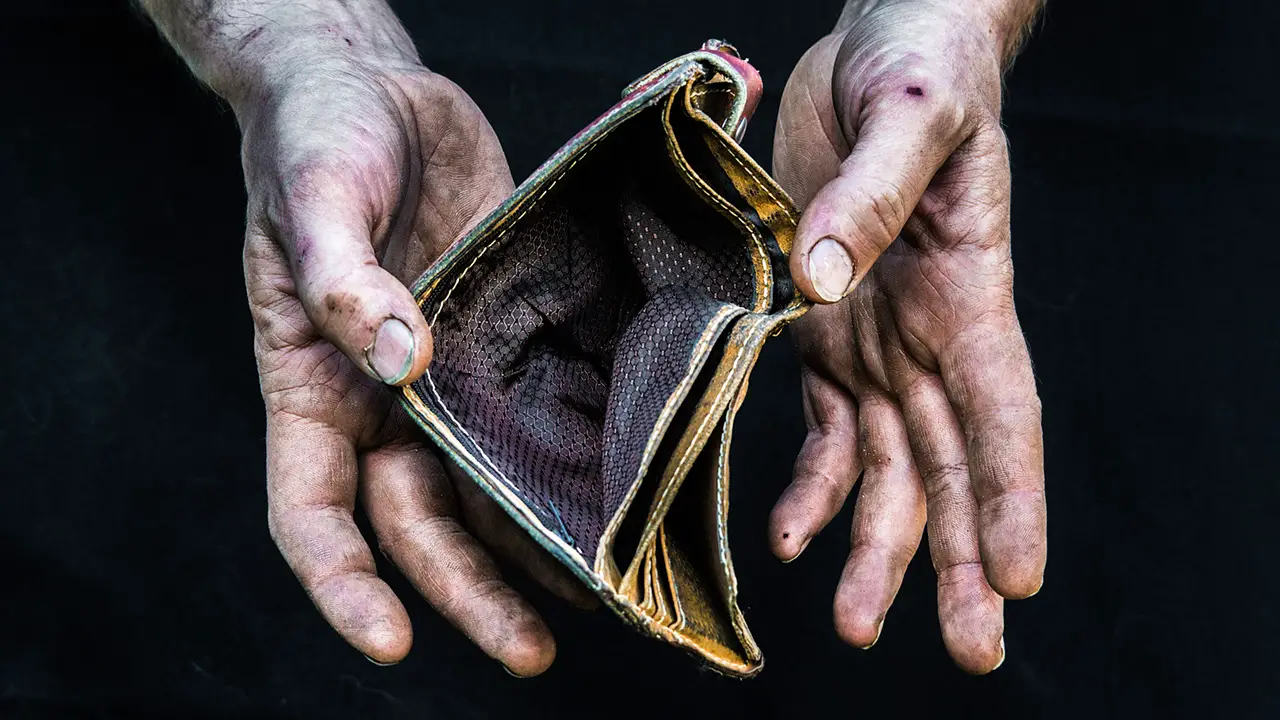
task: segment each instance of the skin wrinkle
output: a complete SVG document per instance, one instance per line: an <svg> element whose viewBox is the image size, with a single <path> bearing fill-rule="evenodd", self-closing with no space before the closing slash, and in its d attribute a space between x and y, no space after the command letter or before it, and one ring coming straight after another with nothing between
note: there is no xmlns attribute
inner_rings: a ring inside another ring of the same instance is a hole
<svg viewBox="0 0 1280 720"><path fill-rule="evenodd" d="M991 229L1007 222L1007 195L999 196L1008 174L1007 147L998 125L987 127L984 118L998 117L1000 96L999 64L1016 49L1029 18L1023 16L1029 6L1033 15L1039 4L1016 0L979 0L960 6L918 0L850 3L842 14L840 31L849 30L840 52L857 45L860 52L849 51L850 63L826 68L825 87L800 80L794 84L809 104L783 102L784 109L795 107L817 114L822 137L814 139L799 124L778 123L790 133L778 145L784 154L794 155L796 164L792 178L804 178L807 196L818 189L819 174L842 172L838 164L829 167L831 158L846 154L849 147L832 149L831 128L843 126L846 141L891 148L903 123L884 123L884 132L860 132L873 125L871 118L896 113L934 112L915 121L915 141L890 159L896 164L939 166L943 181L953 183L946 194L933 195L920 175L881 175L893 198L875 192L864 198L867 215L855 215L852 231L865 242L866 229L857 227L858 222L887 225L886 231L856 263L871 291L862 298L860 314L827 313L826 329L848 342L848 351L838 349L839 341L811 349L848 359L849 370L840 392L827 391L821 398L850 407L847 418L855 418L859 437L866 436L870 442L856 445L856 451L884 458L884 467L872 470L884 474L874 482L889 483L888 472L911 473L911 492L899 486L891 511L901 515L912 490L924 494L913 463L914 448L902 449L907 439L916 443L918 431L931 428L927 420L905 424L900 408L891 402L900 366L911 361L903 346L918 343L939 355L936 340L954 334L945 330L915 334L905 328L928 327L928 319L915 325L904 322L907 313L917 313L926 318L953 318L962 307L965 318L981 317L984 303L1003 302L1003 296L949 297L962 293L962 274L952 275L939 269L941 277L918 281L897 264L898 273L890 283L889 265L871 266L870 260L897 235L894 227L913 222L908 211L916 198L925 201L915 212L926 211L936 240L974 240L974 246L985 251L1002 248L1007 262L1007 231L998 237ZM407 67L419 67L416 52L386 4L374 1L357 5L323 0L302 3L242 2L234 4L205 0L186 16L181 5L148 0L161 28L187 59L194 72L230 100L248 140L261 132L266 139L261 149L245 145L244 160L252 207L268 213L282 209L275 203L283 194L289 177L276 177L280 182L272 199L271 173L305 149L335 150L331 158L346 152L361 156L380 155L388 164L360 168L356 178L343 176L334 181L347 183L353 194L346 198L363 202L367 250L358 238L342 238L343 252L307 244L317 238L310 234L282 240L294 242L299 268L309 272L313 264L360 265L362 255L352 255L353 247L383 258L399 231L399 219L411 215L404 237L442 245L452 240L450 204L465 206L472 198L466 178L474 178L482 199L502 196L511 183L500 149L478 110L459 110L454 101L460 97L429 86L424 80L399 74ZM288 301L254 292L254 273L266 274L266 285L278 284L289 268L273 269L270 262L250 262L246 248L246 272L251 302L264 297L266 306L254 310L260 369L270 367L269 355L274 357L282 374L278 380L273 373L263 375L264 395L272 382L299 383L286 399L321 423L320 427L302 428L296 420L280 425L281 418L269 416L270 428L269 458L276 473L298 461L302 437L279 434L322 429L311 438L334 463L319 479L309 472L291 479L268 476L273 490L283 490L279 483L303 482L289 491L300 497L355 488L357 477L340 460L352 460L356 441L396 443L397 423L385 409L389 406L386 393L345 362L321 334L349 350L353 343L348 331L372 320L356 318L360 308L333 297L337 320L318 329L291 351L263 352L262 348L280 340L280 336L301 330L309 315L299 306L292 312L285 311ZM966 669L987 670L995 662L990 631L1002 629L1001 602L982 577L982 570L969 568L940 577L939 598L944 637L953 654ZM387 587L375 578L352 572L335 590L343 597L318 600L327 616L338 619L347 638L365 648L371 633L383 632L370 623L395 624L399 633L408 633L407 620ZM369 73L393 85L379 94L376 102L357 103L349 116L359 118L351 127L369 133L340 138L344 143L328 143L322 127L335 119L326 107L288 117L266 117L258 109L286 87L328 89L353 99ZM534 612L520 605L519 598L509 591L497 599L497 593L481 594L474 602L495 601L472 619L520 619L534 631L524 637L532 646L549 652L549 636ZM973 508L957 513L950 506L939 509L940 525L931 506L929 522L940 532L936 552L967 549L977 558L976 535L972 532ZM281 546L290 563L326 560L313 554L349 548L366 548L348 515L331 530L348 534L334 537L335 546L325 549L323 536L309 535L314 546L300 549ZM991 391L988 385L1006 368L989 368L977 357L958 369L945 388L973 395ZM435 166L435 155L452 130L463 128L462 144L490 148L474 165L459 157L451 169L448 157ZM851 88L864 79L862 91L872 86L879 75L886 83L875 101L865 94L857 98L866 108L835 108L840 82ZM823 434L820 422L813 452L847 453L847 436ZM998 140L1005 166L994 166L979 149L975 137ZM415 180L422 174L423 200L406 209L405 176ZM484 557L474 542L455 548L473 571ZM971 122L982 128L973 130L949 160L943 147L954 133L962 137ZM414 142L435 139L429 158L418 173L411 161L423 156ZM985 222L981 207L991 204L993 191L1005 209L990 223ZM974 468L980 471L986 455L977 433L970 438L968 450L976 451ZM1006 343L993 348L1016 367L1025 357ZM442 120L427 111L443 103L417 102L419 97L446 99L449 107ZM331 370L336 374L326 380L339 386L341 392L307 386ZM956 273L978 270L984 277L982 261L959 260ZM912 48L923 48L905 69L892 65ZM1018 463L1002 463L997 455L992 472L1017 470ZM335 220L314 208L302 208L303 213L315 212L314 220L321 223ZM818 99L824 92L833 94L832 110L826 110ZM1008 273L993 272L991 283L1010 283ZM466 207L456 207L460 225L468 225ZM883 587L896 587L901 575L885 577ZM260 235L270 241L281 241L281 235L273 230ZM359 421L371 412L381 412L377 423ZM920 302L906 302L913 291L926 295ZM840 202L858 201L858 193L846 193ZM318 271L318 277L339 277L342 272ZM818 328L823 314L814 311L810 317ZM858 412L854 405L863 398L873 398ZM908 23L882 23L883 18L906 19ZM310 284L302 283L303 296L312 297ZM805 254L802 238L797 238L797 255ZM942 420L959 423L950 409ZM972 493L954 499L973 504ZM827 370L834 378L847 374L842 370ZM458 563L447 564L446 571L460 570ZM815 383L816 375L807 373L805 383ZM263 342L264 329L276 335ZM838 414L842 411L827 407L819 411ZM1004 332L1017 333L1016 321ZM475 637L477 626L463 627ZM871 160L879 162L884 158L870 152ZM288 324L268 320L274 314ZM333 60L332 64L315 63L317 59ZM885 291L886 282L899 297ZM369 434L393 436L369 439ZM379 276L376 266L368 279ZM857 128L845 121L858 119ZM318 530L302 526L298 532ZM405 634L400 652L407 649ZM919 94L909 93L908 88L918 88ZM966 207L978 212L957 212ZM853 349L854 340L865 344ZM950 303L953 312L942 311ZM953 132L952 125L965 126ZM815 362L811 354L804 362Z"/></svg>
<svg viewBox="0 0 1280 720"><path fill-rule="evenodd" d="M418 165L420 137L435 140L454 136L451 127L467 127L466 143L474 149L493 139L479 114L459 119L456 88L443 95L439 79L424 70L412 73L341 64L350 59L330 58L272 74L275 82L290 82L269 94L260 89L250 96L265 100L256 109L236 108L246 134L243 159L250 200L244 263L269 426L269 525L281 550L326 617L360 650L383 661L400 659L412 638L403 609L377 576L354 572L350 552L369 552L349 516L337 523L318 518L333 511L334 483L354 488L381 462L416 463L417 451L404 442L405 425L392 411L391 397L356 373L340 352L320 335L345 337L374 330L376 307L361 300L371 279L383 283L372 245L389 246L400 231L394 219L404 218L405 236L425 236L443 223L416 219L417 193L397 180L406 176L458 179L483 168L482 184L496 178L504 189L511 183L504 162L491 172L481 163L453 172L449 158L432 156L432 168ZM442 569L459 577L433 579L455 595L457 622L471 636L498 617L519 618L518 628L507 625L515 656L486 639L488 652L532 675L549 663L550 638L537 615L514 594L473 593L468 615L466 593L449 582L473 583L472 574L485 567L483 551L455 520L452 533L436 532L428 539L437 552L462 552ZM306 443L308 438L349 459L322 471L322 477L296 474L305 460L281 443ZM416 513L440 512L417 507L425 497L364 494L362 501L376 518L382 510ZM410 548L424 528L420 523L389 548L414 583L426 587ZM320 107L294 102L319 91L334 99ZM279 512L286 497L302 507L295 512ZM380 539L397 525L374 521ZM317 590L318 568L333 578ZM345 206L364 209L357 215L336 213ZM360 455L356 477L354 447L372 451ZM413 107L419 101L432 110L427 115ZM315 327L308 315L325 323ZM400 269L408 277L418 270Z"/></svg>
<svg viewBox="0 0 1280 720"><path fill-rule="evenodd" d="M1040 565L1043 555L1043 525L1010 525L978 506L974 487L1005 488L1007 475L1031 469L1021 477L1034 488L1042 479L1021 457L1039 454L1038 423L1029 416L1017 433L1033 432L1022 447L1007 446L983 429L962 424L963 400L1007 390L1007 374L1028 363L1013 310L1008 245L1008 146L999 124L1002 49L1025 21L1022 0L979 0L963 6L919 0L848 3L834 41L842 42L834 59L807 52L788 83L779 124L786 140L775 144L775 164L786 189L808 206L796 247L803 254L823 232L850 232L843 240L857 255L861 283L844 302L850 315L816 309L793 326L809 387L818 382L811 370L829 361L817 354L846 343L854 352L850 406L857 404L859 446L865 470L852 532L876 532L860 522L872 512L898 528L929 522L931 557L939 570L939 614L946 646L961 666L972 672L987 672L1001 660L1002 602L985 579L983 567ZM836 624L845 640L870 640L875 628L861 627L868 617L882 616L892 599L873 595L901 584L901 573L861 549L852 553L837 594ZM997 530L1039 539L1031 557L1011 560L1002 546L995 564L982 555L1003 541L989 534ZM814 161L828 153L845 156L823 132L828 120L830 112L853 147L852 159L838 165ZM974 324L983 329L961 365L953 341ZM870 490L896 471L913 475L887 496ZM803 457L822 463L821 436L812 426ZM888 540L903 555L919 545L919 533L909 540L900 535ZM901 210L875 190L888 184L903 199ZM838 191L815 184L816 173L843 184ZM854 228L840 228L832 218L855 217ZM1007 513L1026 512L1019 499L1010 499ZM782 503L809 502L787 490ZM830 110L818 96L826 91L834 98ZM875 588L860 596L854 582ZM831 319L848 317L843 328Z"/></svg>

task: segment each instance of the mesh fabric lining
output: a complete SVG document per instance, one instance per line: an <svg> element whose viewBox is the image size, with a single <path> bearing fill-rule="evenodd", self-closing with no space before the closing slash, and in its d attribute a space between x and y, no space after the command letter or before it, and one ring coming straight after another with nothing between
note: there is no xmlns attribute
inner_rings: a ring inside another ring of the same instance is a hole
<svg viewBox="0 0 1280 720"><path fill-rule="evenodd" d="M706 327L725 305L751 306L755 292L753 264L738 229L690 191L667 155L658 108L651 108L621 126L566 173L538 204L483 251L471 266L462 262L440 287L455 286L434 319L435 357L429 375L440 402L522 497L588 559L593 556L604 528L633 484L648 437L666 403L688 371L691 356ZM426 380L420 380L419 395L436 404Z"/></svg>

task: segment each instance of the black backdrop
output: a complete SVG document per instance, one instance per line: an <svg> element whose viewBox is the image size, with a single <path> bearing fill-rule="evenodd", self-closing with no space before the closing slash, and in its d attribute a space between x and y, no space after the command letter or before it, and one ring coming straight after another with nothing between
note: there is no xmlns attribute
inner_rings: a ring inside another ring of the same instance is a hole
<svg viewBox="0 0 1280 720"><path fill-rule="evenodd" d="M1046 23L1011 75L1006 121L1014 153L1017 302L1033 353L1045 409L1051 550L1046 587L1036 598L1007 605L1008 662L989 678L969 678L950 665L939 637L928 558L917 558L878 645L867 653L840 645L831 629L830 600L847 547L849 507L797 563L782 567L767 554L763 525L802 438L795 361L783 340L767 348L736 434L733 534L746 607L770 663L760 678L740 683L699 670L686 656L634 635L606 612L581 615L512 576L544 612L560 640L557 664L541 679L514 680L460 638L393 575L415 621L416 648L402 665L373 667L324 626L270 543L264 517L263 428L239 266L243 205L235 122L125 5L60 0L8 11L0 25L0 342L0 717L567 717L646 712L658 717L926 715L1274 715L1280 710L1277 545L1280 335L1275 304L1280 144L1275 5L1210 3L1198 8L1114 0L1051 1ZM715 35L741 46L765 76L766 95L746 147L767 164L777 99L793 61L833 22L839 1L734 3L732 10L681 2L556 2L397 3L428 64L459 82L489 115L520 178L601 110L637 75Z"/></svg>

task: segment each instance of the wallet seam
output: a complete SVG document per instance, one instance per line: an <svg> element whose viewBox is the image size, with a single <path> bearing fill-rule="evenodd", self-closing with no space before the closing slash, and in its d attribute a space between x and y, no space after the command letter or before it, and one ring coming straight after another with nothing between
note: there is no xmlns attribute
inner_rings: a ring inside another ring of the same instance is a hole
<svg viewBox="0 0 1280 720"><path fill-rule="evenodd" d="M510 222L511 227L518 224L528 213L535 209L542 200L568 173L580 161L587 157L609 133L612 129L592 142L580 155L563 168L555 178L533 198L529 202L528 206L523 209ZM436 306L430 324L435 325L439 314L443 309L443 305L447 303L462 280L486 253L496 244L503 239L509 236L514 227L502 231L477 252L475 256L467 266L459 270L453 284Z"/></svg>
<svg viewBox="0 0 1280 720"><path fill-rule="evenodd" d="M691 444L673 470L671 480L656 499L651 512L659 511L666 503L666 499L677 489L682 486L688 471L688 465L697 458L699 451L705 447L706 438L696 448ZM719 397L711 400L711 407L695 430L692 436L695 442L698 435L702 434L710 421L714 418L718 421L722 418L727 403L717 412L711 412L720 402ZM740 351L727 372L723 383L728 383L738 371L739 366L748 353ZM656 528L653 535L642 538L642 543L651 542L656 533ZM630 566L624 576L630 575ZM740 343L739 348L745 348L745 345ZM750 330L743 335L750 336ZM734 342L731 335L730 343ZM734 331L739 330L735 326Z"/></svg>
<svg viewBox="0 0 1280 720"><path fill-rule="evenodd" d="M719 132L715 135L722 149L724 149L730 160L749 175L779 207L791 222L798 225L798 219L792 210L794 203L789 197L779 198L770 186L772 182L766 177L761 177L762 170L758 166L752 167L743 161L739 154L732 151L724 141L726 138L733 140L726 134L721 135L724 131L709 115L697 108L690 108L708 119L707 125L714 127Z"/></svg>
<svg viewBox="0 0 1280 720"><path fill-rule="evenodd" d="M555 183L575 164L626 121L647 107L657 105L666 94L655 89L667 82L672 89L686 83L685 75L692 77L703 70L694 58L682 65L673 62L663 66L672 65L663 75L655 75L648 86L626 96L622 102L595 120L546 161L517 188L515 195L496 208L483 220L445 252L414 284L412 291L420 307L456 260L456 256L464 253L496 224L514 224L519 218L509 220L512 211L525 201L521 201L512 207L503 209L527 184L547 181L550 175L536 181L540 173L554 165L558 156L575 152L569 149L578 138L595 128L612 124L578 151L579 155L562 168L557 169L558 175L550 182ZM534 203L548 190L549 186L539 191ZM640 98L651 92L655 94L641 102Z"/></svg>
<svg viewBox="0 0 1280 720"><path fill-rule="evenodd" d="M670 120L670 114L677 99L677 89L672 91L664 112L663 123L669 156L673 152L679 156L671 158L679 173L701 191L696 193L711 199L731 220L749 235L753 269L756 276L756 286L753 291L753 302L752 313L767 310L773 299L773 280L770 260L763 238L747 219L701 177L695 173L674 133ZM688 93L692 91L688 87L695 81L696 77L686 82L683 88ZM760 262L756 262L756 256L760 257Z"/></svg>
<svg viewBox="0 0 1280 720"><path fill-rule="evenodd" d="M704 368L712 350L729 323L747 312L741 306L725 303L704 329L698 342L690 352L684 376L667 400L651 432L641 457L641 462L637 470L639 478L632 483L622 501L612 515L601 536L592 569L603 577L602 562L611 554L609 550L624 516L634 501L655 454L680 407L688 398L689 391L697 380L697 375ZM708 333L714 329L714 339L708 340ZM625 574L619 572L619 582Z"/></svg>
<svg viewBox="0 0 1280 720"><path fill-rule="evenodd" d="M619 594L574 546L577 542L565 532L565 537L546 523L539 512L556 512L554 506L549 511L541 501L530 499L499 470L492 459L444 402L428 370L424 386L429 388L436 407L429 407L422 398L405 393L414 417L438 440L459 431L469 443L457 443L457 449L446 451L465 464L470 474L479 478L489 494L498 494L506 511L541 538L540 544L551 546L557 558L568 563L575 573L583 578L591 588L611 600L608 604L625 610L624 619L632 619L651 634L666 639L673 644L694 652L722 671L738 675L753 675L763 664L759 651L748 631L744 639L745 622L737 602L736 573L732 572L727 543L721 543L720 559L732 579L734 602L729 604L733 626L750 657L744 663L709 653L707 649L655 621L652 617L637 611L637 606ZM544 176L541 181L548 184L526 199L527 204L512 214L510 208L503 214L496 211L481 224L489 227L498 226L495 237L478 250L468 264L458 270L456 279L439 301L431 316L433 324L462 281L494 245L509 237L517 224L527 215L535 210L561 179L565 178L571 170L626 120L662 101L662 90L655 90L660 86L665 87L665 93L673 95L683 89L688 89L698 77L708 77L708 70L723 72L721 59L708 60L706 51L692 53L662 66L627 88L630 92L624 96L624 103L635 103L624 115L621 111L605 114L592 125L614 123L588 142L554 177ZM718 143L735 165L760 186L788 220L795 222L794 206L782 191L784 199L780 200L770 185L771 180L761 180L761 169L753 162L749 165L727 147L724 138L734 139L722 125L717 123L705 112L698 110L699 115L716 128L715 141L706 135L701 139L708 144ZM750 356L752 366L759 356L761 338L769 328L803 314L807 306L794 303L779 313L766 315L770 320L753 322L753 329L746 334L753 340L739 346L739 357L735 359L727 375L739 374L741 363ZM738 225L747 223L748 233L755 241L753 254L763 255L768 273L774 272L769 258L774 248L766 248L757 228L751 225L736 206L728 205L726 200L713 190L709 196L717 203L732 212ZM442 265L435 279L424 277L414 288L422 294L420 305L427 305L430 301L428 297L441 283L457 255L461 255L469 244L464 236L456 250L454 259L444 258L447 264ZM728 445L725 441L719 451L721 466L725 468L723 487L717 482L716 496L718 507L716 522L717 538L725 533L726 520L719 507L724 505L728 480L727 464ZM723 311L733 312L727 318L718 321L719 329L714 338L720 338L726 327L748 310L740 306L727 304ZM729 416L740 406L745 393L745 377L739 381L740 390L726 404L728 411L720 413L728 427ZM675 412L688 398L690 384L683 389L684 397L670 409L664 406L668 431ZM697 94L689 93L699 99L713 93L733 93L729 88L708 88L704 85ZM713 340L701 348L700 368L711 356L707 348L716 345ZM687 466L691 457L697 457L698 453L688 452L677 467ZM635 488L616 514L620 517L626 504L634 501ZM709 412L697 429L700 434L712 417ZM651 464L657 446L645 449ZM747 118L741 117L734 129L740 131ZM663 503L672 492L669 486L663 494ZM737 79L737 71L734 67L730 79ZM477 240L486 231L477 229ZM677 163L682 173L690 174ZM553 165L554 158L543 165ZM453 425L445 422L446 415ZM545 533L534 530L540 527ZM706 337L705 330L700 345Z"/></svg>

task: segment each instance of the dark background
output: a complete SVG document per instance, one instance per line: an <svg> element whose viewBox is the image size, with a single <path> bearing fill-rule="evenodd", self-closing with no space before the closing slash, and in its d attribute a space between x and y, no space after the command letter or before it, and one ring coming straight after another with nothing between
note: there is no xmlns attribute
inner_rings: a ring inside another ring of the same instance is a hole
<svg viewBox="0 0 1280 720"><path fill-rule="evenodd" d="M1172 716L1275 717L1280 708L1277 544L1280 335L1276 301L1280 56L1275 3L1051 2L1045 23L1010 77L1006 121L1012 146L1017 299L1044 400L1051 546L1046 587L1035 599L1007 604L1007 663L990 677L972 678L954 668L941 645L927 552L916 559L878 645L868 653L840 645L831 627L830 602L847 548L848 508L797 562L784 568L768 555L762 529L803 436L794 357L782 339L767 347L736 433L733 533L746 610L769 662L759 679L735 682L699 669L689 657L632 633L607 612L580 615L527 588L560 640L557 664L542 678L516 681L471 647L393 575L415 621L416 646L407 661L388 670L372 666L323 624L270 542L265 521L263 427L240 271L243 203L235 121L125 4L63 0L8 10L0 23L0 228L0 457L0 717L398 717L667 717ZM734 41L763 73L767 93L745 144L767 166L779 93L796 58L835 21L839 1L711 4L664 2L397 2L427 64L459 82L489 115L520 178L602 110L632 78L714 36Z"/></svg>

